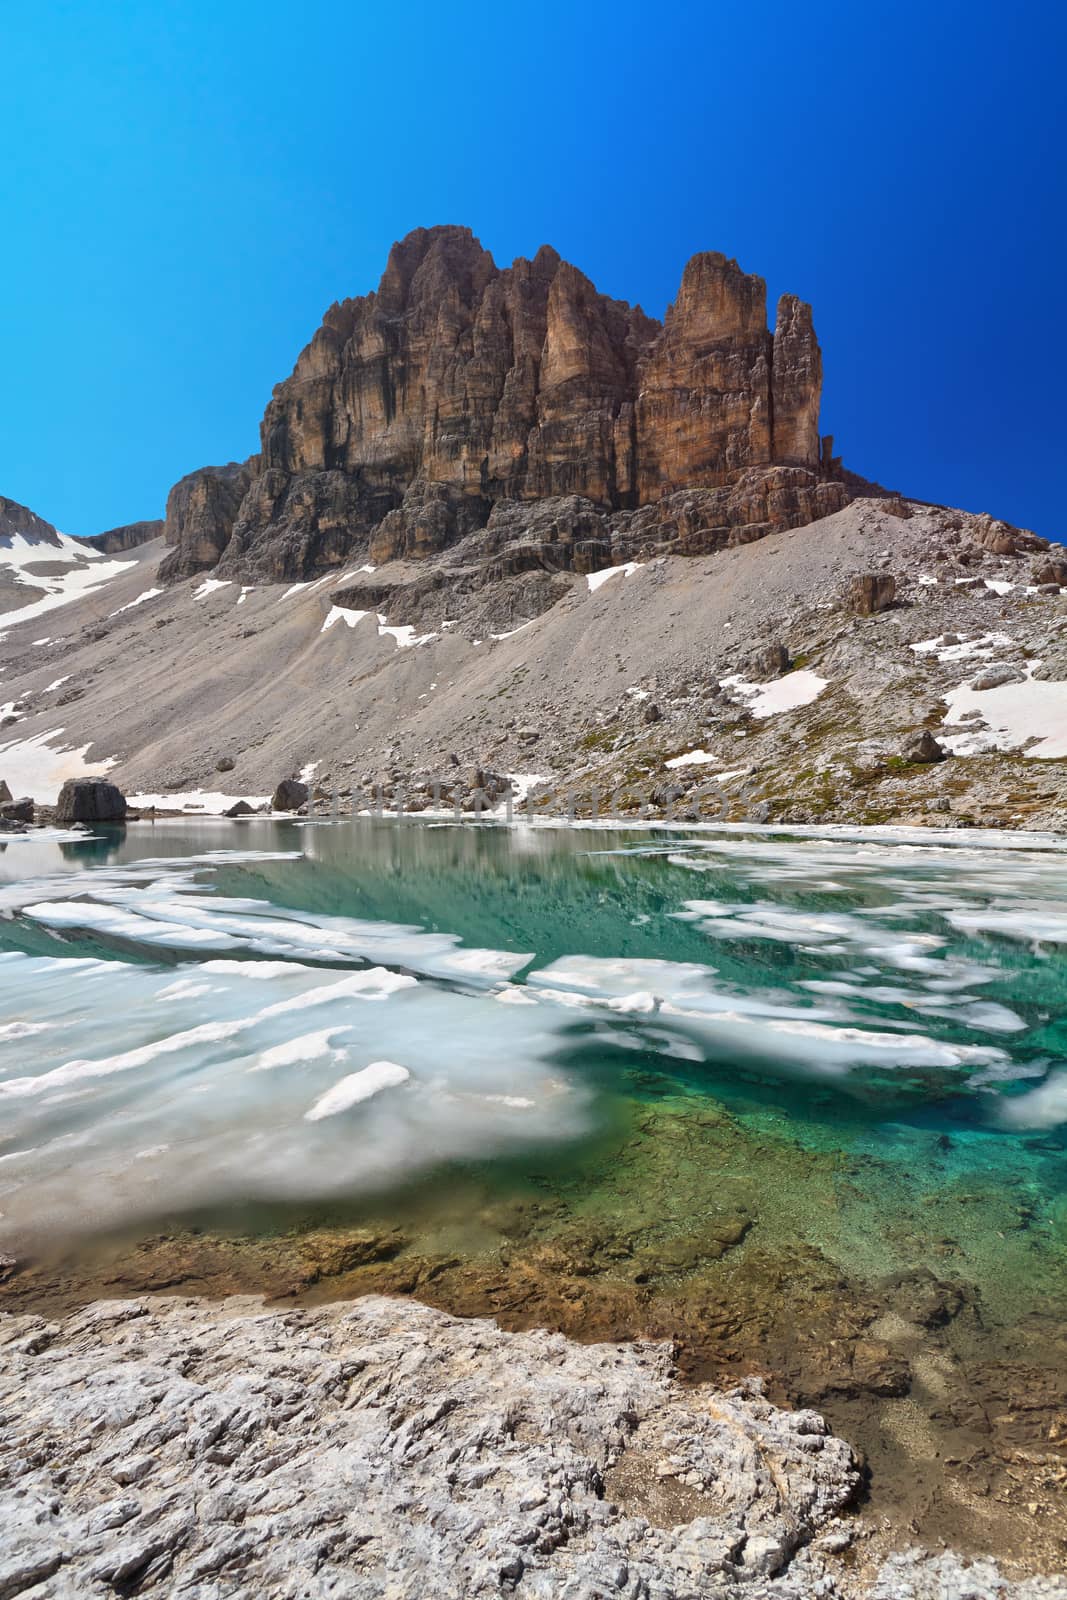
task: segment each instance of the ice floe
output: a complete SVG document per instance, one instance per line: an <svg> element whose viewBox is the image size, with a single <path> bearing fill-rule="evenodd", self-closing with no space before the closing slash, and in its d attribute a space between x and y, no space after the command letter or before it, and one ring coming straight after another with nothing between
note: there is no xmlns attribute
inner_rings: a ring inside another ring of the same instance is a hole
<svg viewBox="0 0 1067 1600"><path fill-rule="evenodd" d="M377 1061L354 1073L345 1076L319 1097L305 1115L305 1121L317 1121L343 1112L388 1088L407 1083L411 1077L410 1071L404 1066L387 1061Z"/></svg>

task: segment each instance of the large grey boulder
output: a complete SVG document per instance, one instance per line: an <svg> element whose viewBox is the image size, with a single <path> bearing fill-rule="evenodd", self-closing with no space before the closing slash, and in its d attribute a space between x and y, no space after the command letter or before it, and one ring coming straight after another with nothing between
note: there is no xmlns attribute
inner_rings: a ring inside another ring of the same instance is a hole
<svg viewBox="0 0 1067 1600"><path fill-rule="evenodd" d="M32 823L35 818L35 806L34 801L30 796L17 799L7 799L0 802L0 817L10 821Z"/></svg>
<svg viewBox="0 0 1067 1600"><path fill-rule="evenodd" d="M294 778L285 778L278 785L271 800L271 808L276 811L295 812L307 803L309 791L307 785Z"/></svg>
<svg viewBox="0 0 1067 1600"><path fill-rule="evenodd" d="M69 779L63 786L56 805L56 821L60 823L85 822L125 822L127 807L125 797L116 785L104 779L97 778Z"/></svg>
<svg viewBox="0 0 1067 1600"><path fill-rule="evenodd" d="M917 764L934 764L946 759L947 753L928 729L917 730L905 738L900 748L900 755L906 761Z"/></svg>

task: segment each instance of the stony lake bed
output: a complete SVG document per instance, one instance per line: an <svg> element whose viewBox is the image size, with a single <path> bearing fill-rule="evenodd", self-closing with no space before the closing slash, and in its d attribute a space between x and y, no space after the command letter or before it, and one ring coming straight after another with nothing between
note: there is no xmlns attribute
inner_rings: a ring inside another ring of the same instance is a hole
<svg viewBox="0 0 1067 1600"><path fill-rule="evenodd" d="M239 825L202 819L10 838L0 856L0 1248L6 1259L0 1311L55 1319L102 1298L259 1294L284 1308L390 1294L516 1330L556 1330L580 1340L674 1340L683 1383L724 1385L756 1375L775 1403L816 1408L862 1454L865 1478L855 1514L874 1537L988 1554L1024 1571L1062 1571L1067 1447L1067 963L1067 842L1054 835L923 834L917 830L512 828L427 821L282 822L258 818Z"/></svg>

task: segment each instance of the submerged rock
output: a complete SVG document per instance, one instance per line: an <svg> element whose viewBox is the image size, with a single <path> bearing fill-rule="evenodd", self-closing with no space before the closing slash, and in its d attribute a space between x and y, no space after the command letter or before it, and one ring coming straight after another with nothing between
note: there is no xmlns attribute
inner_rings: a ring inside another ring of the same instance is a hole
<svg viewBox="0 0 1067 1600"><path fill-rule="evenodd" d="M447 1600L514 1592L540 1598L621 1594L658 1600L811 1597L936 1597L965 1592L975 1600L1063 1595L1054 1580L1006 1584L991 1562L967 1569L950 1551L933 1558L911 1550L882 1564L840 1562L852 1529L842 1518L861 1484L857 1460L813 1410L787 1411L768 1403L755 1379L727 1390L678 1382L670 1344L577 1345L554 1333L506 1334L486 1320L457 1320L419 1305L376 1297L310 1310L265 1311L262 1300L245 1297L217 1303L177 1299L98 1302L59 1321L0 1315L0 1405L7 1422L2 1444L0 1592L54 1596L93 1592L270 1594L276 1600L331 1595Z"/></svg>

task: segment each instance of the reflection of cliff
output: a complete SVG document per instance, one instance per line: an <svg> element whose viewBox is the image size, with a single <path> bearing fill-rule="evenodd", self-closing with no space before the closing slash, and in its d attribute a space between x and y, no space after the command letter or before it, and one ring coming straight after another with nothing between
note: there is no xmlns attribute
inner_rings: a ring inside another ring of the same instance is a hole
<svg viewBox="0 0 1067 1600"><path fill-rule="evenodd" d="M536 953L538 964L572 952L706 962L712 954L706 938L670 916L694 890L692 873L669 867L663 860L593 854L599 847L595 836L411 826L366 822L349 827L306 829L301 836L309 861L247 864L232 875L224 867L213 878L222 892L256 893L294 909L402 923L459 935L467 944Z"/></svg>

